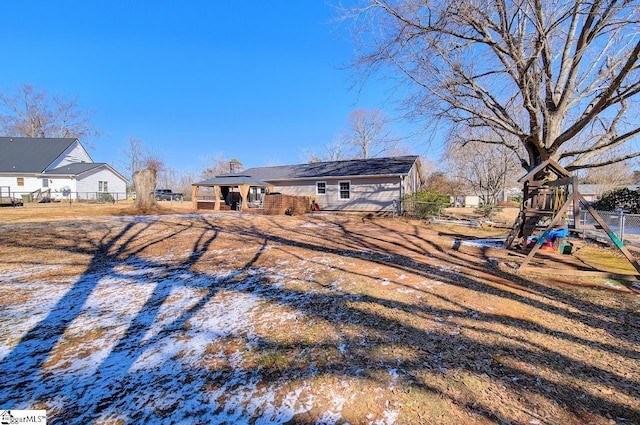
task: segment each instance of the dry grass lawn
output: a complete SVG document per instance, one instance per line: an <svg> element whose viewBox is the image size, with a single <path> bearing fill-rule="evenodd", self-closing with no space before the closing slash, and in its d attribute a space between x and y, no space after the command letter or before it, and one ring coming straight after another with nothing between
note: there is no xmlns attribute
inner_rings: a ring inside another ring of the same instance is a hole
<svg viewBox="0 0 640 425"><path fill-rule="evenodd" d="M516 275L510 265L520 262L524 254L470 241L495 236L505 231L436 226L417 221L324 215L298 217L192 213L189 204L163 203L163 215L131 215L131 205L45 205L0 209L0 407L7 409L46 409L51 424L185 423L411 424L640 424L640 298L637 288L624 281L600 277L571 277L553 272L554 268L580 267L598 259L598 266L629 274L631 268L615 251L576 242L575 255L546 254L535 260L538 273Z"/></svg>

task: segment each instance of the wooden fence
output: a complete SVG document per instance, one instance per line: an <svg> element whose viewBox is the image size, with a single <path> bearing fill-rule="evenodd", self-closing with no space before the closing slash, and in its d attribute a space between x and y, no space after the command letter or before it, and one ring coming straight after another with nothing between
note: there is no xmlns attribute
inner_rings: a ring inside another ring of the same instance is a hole
<svg viewBox="0 0 640 425"><path fill-rule="evenodd" d="M264 198L264 214L273 215L280 215L288 213L294 215L300 215L310 211L311 199L309 196L296 196L280 194L267 194Z"/></svg>

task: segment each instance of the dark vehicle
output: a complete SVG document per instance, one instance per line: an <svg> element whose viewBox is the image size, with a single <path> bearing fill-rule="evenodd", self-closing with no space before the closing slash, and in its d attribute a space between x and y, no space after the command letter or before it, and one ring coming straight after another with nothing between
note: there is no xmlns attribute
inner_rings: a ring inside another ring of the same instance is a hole
<svg viewBox="0 0 640 425"><path fill-rule="evenodd" d="M155 199L159 201L163 200L176 201L182 201L183 199L183 194L181 193L172 192L172 190L168 189L156 189L155 192Z"/></svg>

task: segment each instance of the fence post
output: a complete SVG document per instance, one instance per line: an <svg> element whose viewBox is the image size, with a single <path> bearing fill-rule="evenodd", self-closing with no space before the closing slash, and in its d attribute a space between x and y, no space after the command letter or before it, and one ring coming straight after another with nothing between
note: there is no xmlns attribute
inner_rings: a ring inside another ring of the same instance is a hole
<svg viewBox="0 0 640 425"><path fill-rule="evenodd" d="M620 235L619 240L620 238L621 243L624 243L625 225L625 219L626 219L625 215L624 210L621 209L620 212L620 232L619 230Z"/></svg>

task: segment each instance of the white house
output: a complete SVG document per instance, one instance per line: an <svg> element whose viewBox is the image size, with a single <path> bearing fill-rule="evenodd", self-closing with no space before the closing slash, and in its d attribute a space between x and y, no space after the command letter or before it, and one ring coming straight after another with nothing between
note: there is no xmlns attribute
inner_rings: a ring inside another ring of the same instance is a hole
<svg viewBox="0 0 640 425"><path fill-rule="evenodd" d="M108 194L115 199L125 199L127 179L106 163L95 163L77 138L44 138L0 137L0 197L9 197L19 198L23 196L36 199L46 197L53 199L98 199Z"/></svg>

